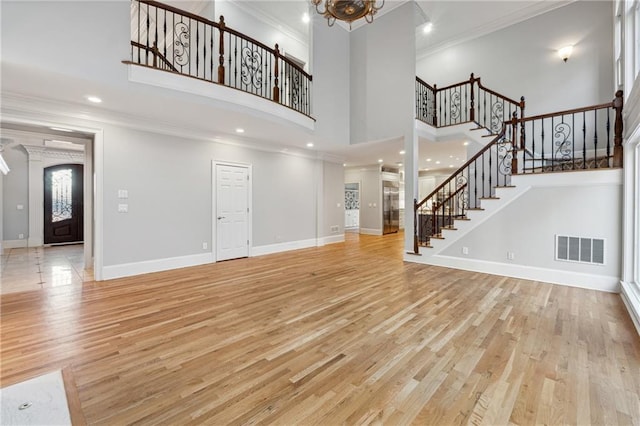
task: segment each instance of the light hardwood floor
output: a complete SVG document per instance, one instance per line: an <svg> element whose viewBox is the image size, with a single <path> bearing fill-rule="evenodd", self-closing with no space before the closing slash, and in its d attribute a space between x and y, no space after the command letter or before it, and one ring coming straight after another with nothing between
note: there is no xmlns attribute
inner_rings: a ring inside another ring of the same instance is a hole
<svg viewBox="0 0 640 426"><path fill-rule="evenodd" d="M1 352L2 387L62 367L73 375L83 415L89 424L238 424L242 423L297 424L509 424L640 424L640 340L618 295L402 262L402 236L373 237L349 234L347 243L98 283L93 282L1 296L2 341Z"/></svg>

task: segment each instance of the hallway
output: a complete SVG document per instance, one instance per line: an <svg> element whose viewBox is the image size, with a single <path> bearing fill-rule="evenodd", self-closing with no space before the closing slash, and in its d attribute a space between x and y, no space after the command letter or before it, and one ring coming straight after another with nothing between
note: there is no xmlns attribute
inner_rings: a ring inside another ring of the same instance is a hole
<svg viewBox="0 0 640 426"><path fill-rule="evenodd" d="M85 281L93 280L93 271L84 269L83 244L60 246L6 249L0 260L0 294L5 294L68 285L80 285Z"/></svg>

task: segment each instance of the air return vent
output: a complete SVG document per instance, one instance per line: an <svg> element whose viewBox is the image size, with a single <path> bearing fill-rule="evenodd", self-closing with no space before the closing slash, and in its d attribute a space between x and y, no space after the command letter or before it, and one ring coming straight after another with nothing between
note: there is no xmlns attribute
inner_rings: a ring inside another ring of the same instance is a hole
<svg viewBox="0 0 640 426"><path fill-rule="evenodd" d="M586 263L591 263L604 265L604 240L581 237L565 236L556 235L556 260Z"/></svg>

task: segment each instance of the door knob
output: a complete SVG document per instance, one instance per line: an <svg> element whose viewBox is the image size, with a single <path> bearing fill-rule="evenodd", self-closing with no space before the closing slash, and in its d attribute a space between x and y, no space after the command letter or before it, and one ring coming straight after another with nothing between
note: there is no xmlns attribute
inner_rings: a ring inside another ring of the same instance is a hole
<svg viewBox="0 0 640 426"><path fill-rule="evenodd" d="M224 219L224 217L222 216L217 217L218 220Z"/></svg>

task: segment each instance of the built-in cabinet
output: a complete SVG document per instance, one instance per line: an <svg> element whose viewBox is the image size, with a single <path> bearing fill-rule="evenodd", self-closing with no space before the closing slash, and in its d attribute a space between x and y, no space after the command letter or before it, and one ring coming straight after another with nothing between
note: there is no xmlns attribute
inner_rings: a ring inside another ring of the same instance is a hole
<svg viewBox="0 0 640 426"><path fill-rule="evenodd" d="M352 229L359 228L360 208L360 196L359 183L345 183L345 228Z"/></svg>

